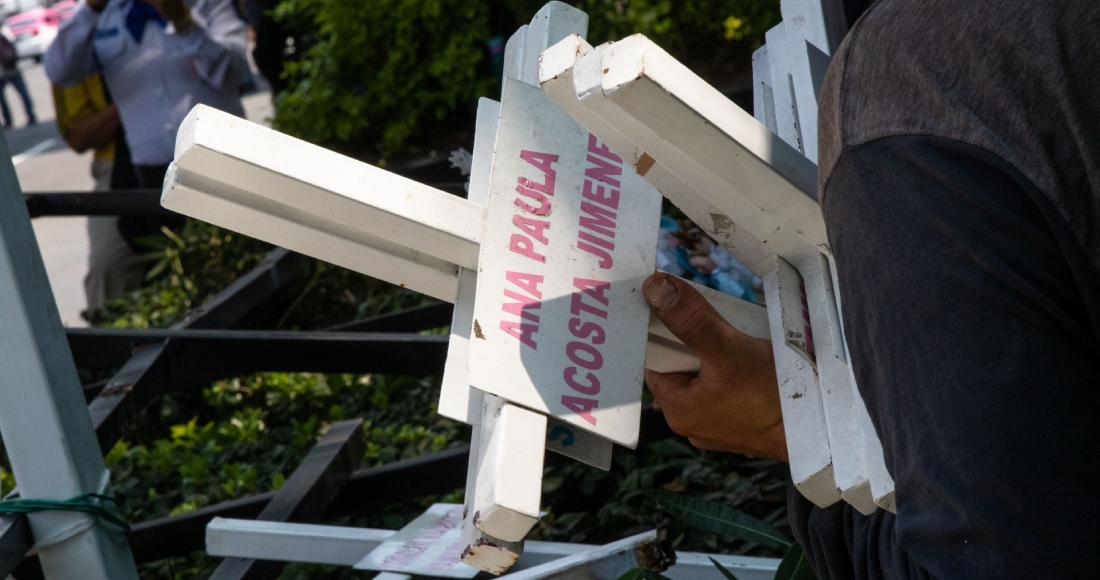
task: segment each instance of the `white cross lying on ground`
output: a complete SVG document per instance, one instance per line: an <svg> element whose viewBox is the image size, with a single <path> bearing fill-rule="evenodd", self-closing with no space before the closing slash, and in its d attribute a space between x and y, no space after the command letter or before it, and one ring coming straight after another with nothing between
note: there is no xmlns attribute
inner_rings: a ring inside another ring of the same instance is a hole
<svg viewBox="0 0 1100 580"><path fill-rule="evenodd" d="M508 41L502 104L483 99L479 106L468 201L205 107L196 107L181 128L162 203L166 207L456 304L439 413L475 425L463 528L464 562L499 574L522 552L522 540L538 519L545 447L607 470L613 442L632 448L637 443L643 366L666 372L698 370L694 356L651 316L641 296L641 283L654 269L661 193L765 281L768 310L701 287L708 300L738 329L773 342L794 482L805 496L822 507L843 498L866 513L891 501L880 451L848 368L824 223L815 197L816 179L816 145L814 101L831 43L818 0L783 0L784 19L800 27L777 26L755 59L758 122L641 35L594 48L584 42L587 15L554 1Z"/></svg>

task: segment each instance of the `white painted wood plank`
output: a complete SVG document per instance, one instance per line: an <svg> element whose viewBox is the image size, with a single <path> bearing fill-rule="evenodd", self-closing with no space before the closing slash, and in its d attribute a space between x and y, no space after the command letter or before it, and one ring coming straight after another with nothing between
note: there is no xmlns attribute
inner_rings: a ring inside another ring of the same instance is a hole
<svg viewBox="0 0 1100 580"><path fill-rule="evenodd" d="M506 78L513 78L522 81L522 78L526 59L525 55L528 47L527 38L529 26L524 24L510 37L505 46L504 62L503 73Z"/></svg>
<svg viewBox="0 0 1100 580"><path fill-rule="evenodd" d="M768 50L769 84L772 90L773 108L775 115L775 127L772 131L790 146L801 153L804 149L802 139L802 134L791 75L792 69L785 24L781 23L764 33Z"/></svg>
<svg viewBox="0 0 1100 580"><path fill-rule="evenodd" d="M770 67L766 43L754 52L752 60L754 82L753 86L754 102L754 117L772 133L778 133L774 99L770 76Z"/></svg>
<svg viewBox="0 0 1100 580"><path fill-rule="evenodd" d="M480 574L480 570L460 561L463 546L460 541L461 527L463 519L463 506L451 504L434 504L395 534L384 541L355 564L354 569L380 571L421 576L468 579Z"/></svg>
<svg viewBox="0 0 1100 580"><path fill-rule="evenodd" d="M648 81L639 84L659 87L681 100L683 105L667 110L670 115L686 108L712 123L748 154L746 160L733 164L741 169L740 163L752 163L743 168L755 167L763 170L758 172L770 179L781 177L790 184L786 186L775 185L776 193L792 205L803 207L816 197L816 167L789 148L781 146L778 139L749 115L643 35L635 35L610 45L603 57L604 70L603 91L614 99L614 94L627 89L637 81ZM769 60L774 56L770 51Z"/></svg>
<svg viewBox="0 0 1100 580"><path fill-rule="evenodd" d="M478 475L482 467L487 446L503 405L503 400L490 395L479 395L484 407L480 414L483 420L481 424L473 428L472 433L464 499L462 528L460 538L460 559L465 563L478 569L499 575L510 568L524 551L524 541L508 542L491 537L480 530L474 525L474 520Z"/></svg>
<svg viewBox="0 0 1100 580"><path fill-rule="evenodd" d="M785 50L787 71L790 75L794 105L797 110L802 148L805 156L816 163L818 148L817 120L818 116L818 96L830 55L835 47L830 40L830 31L826 21L826 3L819 0L781 0L781 10L783 21L784 39L768 39L777 42L785 40ZM841 26L847 24L841 19Z"/></svg>
<svg viewBox="0 0 1100 580"><path fill-rule="evenodd" d="M853 385L847 361L832 281L827 258L821 256L801 265L799 271L803 278L813 335L814 350L835 482L844 500L865 515L873 513L877 507L871 495L871 489L863 459L863 440L856 414Z"/></svg>
<svg viewBox="0 0 1100 580"><path fill-rule="evenodd" d="M815 46L807 42L804 46L809 55L810 73L810 81L815 98L819 98L821 90L825 80L832 57Z"/></svg>
<svg viewBox="0 0 1100 580"><path fill-rule="evenodd" d="M793 35L788 31L786 38L788 46L786 52L790 69L790 84L793 105L797 113L799 140L803 154L816 164L818 156L818 107L817 100L818 94L813 83L813 73L809 49L812 45L806 39Z"/></svg>
<svg viewBox="0 0 1100 580"><path fill-rule="evenodd" d="M355 232L368 222L373 236L463 267L476 268L481 232L483 207L463 199L209 107L198 104L183 121L177 139L175 165L186 172L192 172L198 182L223 184L219 191L229 199L253 197L286 209L285 213L302 222L325 221Z"/></svg>
<svg viewBox="0 0 1100 580"><path fill-rule="evenodd" d="M526 40L528 45L523 57L523 66L521 74L516 77L525 83L538 86L540 56L543 51L569 36L576 35L582 38L586 36L588 25L588 15L583 11L562 2L554 0L545 4L535 15L528 26Z"/></svg>
<svg viewBox="0 0 1100 580"><path fill-rule="evenodd" d="M861 396L856 388L854 392L854 397L858 403L855 408L863 442L863 451L873 499L878 506L896 514L895 484L886 466L882 446Z"/></svg>
<svg viewBox="0 0 1100 580"><path fill-rule="evenodd" d="M577 428L567 423L551 417L547 417L546 449L605 471L610 469L612 461L614 443L589 431Z"/></svg>
<svg viewBox="0 0 1100 580"><path fill-rule="evenodd" d="M861 433L863 465L870 485L870 492L875 504L896 514L894 483L886 467L882 446L867 411L866 405L860 393L851 363L848 367L849 385L852 391L853 407L857 424ZM839 286L838 276L835 261L829 258L827 265L835 288ZM843 312L842 293L834 292L838 312ZM845 337L844 350L846 360L851 360L850 349ZM842 336L846 337L844 330L844 320L842 316L838 316Z"/></svg>
<svg viewBox="0 0 1100 580"><path fill-rule="evenodd" d="M772 269L774 262L773 251L765 246L745 228L741 227L682 180L624 136L617 127L630 126L634 132L649 130L605 101L600 88L602 84L601 57L606 44L594 49L580 38L568 38L544 53L540 81L544 90L558 105L621 157L661 193L672 201L701 228L758 276L762 276ZM583 101L577 97L579 93L587 96Z"/></svg>
<svg viewBox="0 0 1100 580"><path fill-rule="evenodd" d="M779 255L797 261L828 250L823 218L815 198L816 166L654 44L638 34L608 47L602 59L604 97L651 130L652 134L634 134L629 126L620 128L626 136L730 216Z"/></svg>
<svg viewBox="0 0 1100 580"><path fill-rule="evenodd" d="M843 4L838 0L781 0L780 5L782 20L789 36L796 36L810 42L829 56L833 53L847 33L847 22Z"/></svg>
<svg viewBox="0 0 1100 580"><path fill-rule="evenodd" d="M504 404L490 434L488 444L483 446L484 456L480 460L472 515L474 526L489 536L516 543L523 539L539 519L546 433L546 416L509 404ZM484 413L491 413L487 407Z"/></svg>
<svg viewBox="0 0 1100 580"><path fill-rule="evenodd" d="M477 269L460 268L458 276L455 304L449 338L447 356L441 385L438 409L439 414L470 425L479 425L482 402L478 393L470 387L468 366L469 345L473 332L473 311L476 297ZM484 98L478 102L468 200L483 208L487 202L500 108L499 102Z"/></svg>
<svg viewBox="0 0 1100 580"><path fill-rule="evenodd" d="M453 312L443 377L441 382L438 413L443 416L471 425L480 425L481 400L477 390L470 387L468 370L469 346L472 334L474 298L477 282L477 271L470 269L460 269L456 294L455 308Z"/></svg>
<svg viewBox="0 0 1100 580"><path fill-rule="evenodd" d="M541 60L541 53L548 47L567 37L582 38L586 35L588 19L587 14L561 2L549 2L534 17L528 28L525 38L526 46L522 69L513 68L509 71L517 79L532 85L538 86L538 71ZM610 468L613 452L613 443L590 432L573 427L554 418L548 418L547 431L547 449L605 470Z"/></svg>
<svg viewBox="0 0 1100 580"><path fill-rule="evenodd" d="M778 260L776 272L764 278L776 370L778 378L792 480L803 495L818 506L826 507L841 499L835 483L823 409L806 330L809 324L804 314L800 275L792 266L784 260Z"/></svg>
<svg viewBox="0 0 1100 580"><path fill-rule="evenodd" d="M193 187L185 185L181 180L195 184L197 176L173 165L168 169L161 204L168 209L362 273L399 285L448 302L453 302L457 291L457 266L393 244L365 233L352 232L342 235L332 232L333 226L328 223L302 223L291 217L280 215L281 207L264 207L262 203L231 201L219 195L218 186L210 183L200 183Z"/></svg>
<svg viewBox="0 0 1100 580"><path fill-rule="evenodd" d="M89 492L111 495L108 477L58 311L5 138L0 135L0 316L4 322L0 336L0 366L4 373L5 388L0 389L0 434L23 498L63 500ZM45 575L49 578L79 578L93 580L138 579L126 534L86 514L53 511L30 514L28 519ZM71 529L70 539L62 540Z"/></svg>
<svg viewBox="0 0 1100 580"><path fill-rule="evenodd" d="M505 74L537 86L537 69L540 53L551 43L566 37L583 37L587 29L587 15L567 5L557 2L551 2L542 8L535 16L530 26L524 26L510 40L505 52ZM549 450L604 470L609 470L613 455L613 443L590 432L576 428L553 418L547 418L546 446ZM471 197L472 202L487 205L491 174L492 156L495 152L497 123L493 122L492 145L487 152L479 154L475 149L475 165L482 163L489 164L483 169L478 169L477 197ZM468 365L463 379L468 381ZM471 191L475 190L475 183L471 180ZM499 119L499 103L496 115ZM468 360L468 351L463 360ZM529 52L532 58L525 58Z"/></svg>
<svg viewBox="0 0 1100 580"><path fill-rule="evenodd" d="M506 82L483 246L470 364L472 385L631 448L637 444L644 350L649 311L640 293L641 284L654 268L661 198L644 180L627 168L537 88L517 82Z"/></svg>
<svg viewBox="0 0 1100 580"><path fill-rule="evenodd" d="M581 552L535 567L508 575L509 580L544 580L575 578L582 578L594 580L617 580L624 574L639 565L635 552L636 548L644 544L657 541L657 531L649 531L598 547Z"/></svg>
<svg viewBox="0 0 1100 580"><path fill-rule="evenodd" d="M353 566L380 544L394 535L397 531L389 530L321 525L220 518L214 518L206 528L206 551L209 555L219 557L236 557L345 566Z"/></svg>

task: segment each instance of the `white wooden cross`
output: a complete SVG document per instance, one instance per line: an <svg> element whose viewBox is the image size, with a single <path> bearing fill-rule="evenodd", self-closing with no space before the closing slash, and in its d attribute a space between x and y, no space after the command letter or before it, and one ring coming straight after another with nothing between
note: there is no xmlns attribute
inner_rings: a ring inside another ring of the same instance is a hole
<svg viewBox="0 0 1100 580"><path fill-rule="evenodd" d="M826 29L820 0L783 0L784 19L800 26L776 28L755 61L759 123L642 36L594 48L583 41L588 17L560 2L551 2L508 42L502 104L483 99L479 105L469 200L464 200L208 108L198 106L183 123L161 203L166 207L456 304L439 412L474 426L463 530L464 562L500 574L522 553L522 541L539 517L543 455L546 448L607 469L613 442L632 448L637 442L643 366L664 372L698 370L695 357L650 315L641 297L641 281L653 271L661 193L670 199L765 282L768 310L704 289L700 289L734 327L773 340L794 481L805 496L823 507L843 498L865 513L891 501L887 492L872 494L876 473L886 474L874 435L848 369L825 228L816 199L815 135L805 127L816 126L816 88L837 34Z"/></svg>

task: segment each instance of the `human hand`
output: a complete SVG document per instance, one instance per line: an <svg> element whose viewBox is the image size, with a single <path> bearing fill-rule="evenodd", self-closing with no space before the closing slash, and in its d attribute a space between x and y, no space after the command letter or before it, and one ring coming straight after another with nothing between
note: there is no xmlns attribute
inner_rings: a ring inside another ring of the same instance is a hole
<svg viewBox="0 0 1100 580"><path fill-rule="evenodd" d="M656 273L643 283L643 293L651 309L668 329L699 356L701 363L699 375L658 372L646 369L646 382L663 412L670 427L698 448L732 452L784 461L788 460L784 429L771 343L745 334L730 326L699 293L682 280L669 274Z"/></svg>
<svg viewBox="0 0 1100 580"><path fill-rule="evenodd" d="M190 9L185 0L144 0L156 9L161 16L166 20L172 23L177 32L182 32L186 30L191 26L192 22Z"/></svg>

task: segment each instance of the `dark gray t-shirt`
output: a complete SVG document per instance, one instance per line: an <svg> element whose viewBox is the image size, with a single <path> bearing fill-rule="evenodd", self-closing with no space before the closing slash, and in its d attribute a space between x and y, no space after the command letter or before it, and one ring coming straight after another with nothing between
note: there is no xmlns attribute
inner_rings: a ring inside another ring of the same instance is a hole
<svg viewBox="0 0 1100 580"><path fill-rule="evenodd" d="M881 511L867 518L841 504L822 510L791 493L791 524L820 578L1015 578L1092 577L1100 567L1100 460L1100 130L1100 1L1088 0L880 0L860 19L838 51L822 90L820 109L820 195L840 278L846 333L859 386L884 446L887 464L896 482L898 516Z"/></svg>

